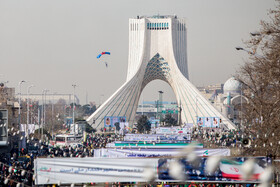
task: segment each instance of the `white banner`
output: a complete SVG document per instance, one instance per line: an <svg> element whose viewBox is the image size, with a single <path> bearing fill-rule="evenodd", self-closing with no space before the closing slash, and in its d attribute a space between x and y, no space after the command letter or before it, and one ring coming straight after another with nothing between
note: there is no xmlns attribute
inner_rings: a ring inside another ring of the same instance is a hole
<svg viewBox="0 0 280 187"><path fill-rule="evenodd" d="M103 148L101 149L96 149L94 152L94 157L104 157L113 158L134 157L151 157L149 158L156 157L168 157L173 156L177 154L182 150L180 149L139 149L111 149ZM195 152L198 156L211 156L215 155L224 156L230 156L230 149L196 149Z"/></svg>
<svg viewBox="0 0 280 187"><path fill-rule="evenodd" d="M34 168L35 176L35 185L48 184L55 184L60 183L64 184L79 183L88 183L92 182L96 183L115 182L146 182L144 176L145 167L150 166L151 174L153 171L156 175L156 181L162 181L175 180L170 174L168 169L172 159L164 158L100 158L88 157L86 158L39 158L35 159L35 164ZM242 182L240 166L248 159L243 157L239 158L222 159L219 165L220 167L211 175L207 174L205 167L208 160L204 157L199 157L199 163L197 167L195 167L186 160L179 161L184 169L184 174L189 181L211 181L215 182L222 181L235 182L239 183ZM264 170L266 166L271 165L271 160L265 157L256 157L254 176L250 180L255 181Z"/></svg>
<svg viewBox="0 0 280 187"><path fill-rule="evenodd" d="M157 128L156 129L156 134L191 134L191 128L182 128L178 127L180 128L176 127L159 127Z"/></svg>
<svg viewBox="0 0 280 187"><path fill-rule="evenodd" d="M153 168L155 173L157 167L158 159L139 159L135 158L127 159L121 159L123 158L116 159L100 158L89 157L85 158L39 158L35 159L35 185L46 184L57 184L59 181L63 184L79 183L100 182L127 182L131 181L138 182L145 182L143 175L144 168L149 165Z"/></svg>
<svg viewBox="0 0 280 187"><path fill-rule="evenodd" d="M166 140L190 140L190 138L189 134L174 134L170 135L156 134L126 134L124 137L124 141L149 141Z"/></svg>

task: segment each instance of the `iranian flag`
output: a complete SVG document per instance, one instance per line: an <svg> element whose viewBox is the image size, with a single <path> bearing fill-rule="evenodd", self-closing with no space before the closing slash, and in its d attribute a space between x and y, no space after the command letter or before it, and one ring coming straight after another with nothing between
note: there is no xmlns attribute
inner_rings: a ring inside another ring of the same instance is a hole
<svg viewBox="0 0 280 187"><path fill-rule="evenodd" d="M223 178L226 178L236 180L242 180L242 172L241 167L244 162L240 162L231 160L222 160L220 163L220 168ZM264 168L262 167L256 163L255 163L254 167L254 171L253 175L250 180L257 180L259 179L259 175L264 171Z"/></svg>

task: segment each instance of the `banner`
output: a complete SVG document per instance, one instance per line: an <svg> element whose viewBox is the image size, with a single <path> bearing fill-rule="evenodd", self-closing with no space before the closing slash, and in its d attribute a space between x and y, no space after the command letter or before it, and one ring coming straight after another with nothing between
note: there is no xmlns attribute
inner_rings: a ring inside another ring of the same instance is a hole
<svg viewBox="0 0 280 187"><path fill-rule="evenodd" d="M115 124L118 123L126 122L126 117L124 116L105 116L104 119L104 127L115 127Z"/></svg>
<svg viewBox="0 0 280 187"><path fill-rule="evenodd" d="M242 181L241 172L240 166L249 158L242 157L227 159L222 159L219 166L220 166L216 171L216 172L211 175L205 171L205 169L207 162L207 158L201 157L199 162L198 167L195 167L185 159L179 159L179 163L183 166L184 170L185 177L187 180L194 181ZM256 161L254 169L254 174L253 178L252 178L247 181L258 183L259 176L264 170L268 165L271 165L271 159L264 157L256 157L255 160ZM159 180L174 180L169 174L169 164L172 159L167 159L163 158L158 160L158 176Z"/></svg>
<svg viewBox="0 0 280 187"><path fill-rule="evenodd" d="M101 149L96 149L94 152L94 157L104 157L113 158L134 157L168 157L177 155L181 150L182 149L170 149L172 148L166 149L139 149L123 149L117 148L119 149L113 149L103 148ZM230 149L195 149L195 153L199 156L204 156L202 157L209 156L214 156L212 155L219 156L230 156Z"/></svg>
<svg viewBox="0 0 280 187"><path fill-rule="evenodd" d="M35 185L50 184L57 184L59 181L61 184L82 183L86 183L93 182L97 183L112 182L145 182L143 176L143 172L145 167L150 166L154 171L156 173L158 159L120 159L122 158L117 159L86 157L88 158L39 158L35 159L35 163L34 170L36 178L35 179Z"/></svg>
<svg viewBox="0 0 280 187"><path fill-rule="evenodd" d="M216 117L197 117L197 122L198 126L202 127L215 128L219 127L220 125L220 118Z"/></svg>
<svg viewBox="0 0 280 187"><path fill-rule="evenodd" d="M191 128L187 128L173 127L159 127L154 130L156 130L156 134L191 134Z"/></svg>
<svg viewBox="0 0 280 187"><path fill-rule="evenodd" d="M237 180L241 180L242 178L242 172L241 168L243 161L239 159L235 159L237 160L222 160L220 163L220 170L222 174L223 177L232 179ZM259 176L259 174L263 172L265 166L267 161L266 157L263 161L263 159L259 159L255 160L257 161L254 166L254 172L252 178L253 180L257 180Z"/></svg>
<svg viewBox="0 0 280 187"><path fill-rule="evenodd" d="M189 140L191 139L187 137L189 137L188 134L183 134L184 133L180 134L165 135L161 134L126 134L124 137L124 141L149 141L166 140Z"/></svg>
<svg viewBox="0 0 280 187"><path fill-rule="evenodd" d="M165 181L176 182L175 179L170 176L169 169L170 164L173 159L167 158L101 158L87 157L85 158L37 158L34 162L35 185L50 184L56 184L60 182L61 184L82 183L88 183L92 182L96 183L113 182L147 182L144 177L145 168L149 167L156 175L156 181L161 182ZM259 176L267 166L271 165L271 159L264 157L258 157L254 158L256 162L254 176L253 178L247 181L243 181L241 177L240 167L248 158L242 157L238 158L222 159L220 163L220 167L211 175L205 170L207 162L207 157L199 157L199 164L195 167L185 159L179 159L178 161L183 168L183 174L188 182L193 181L211 181L215 182L222 181L224 182L229 181L232 183L248 183L248 181L255 183L259 183Z"/></svg>

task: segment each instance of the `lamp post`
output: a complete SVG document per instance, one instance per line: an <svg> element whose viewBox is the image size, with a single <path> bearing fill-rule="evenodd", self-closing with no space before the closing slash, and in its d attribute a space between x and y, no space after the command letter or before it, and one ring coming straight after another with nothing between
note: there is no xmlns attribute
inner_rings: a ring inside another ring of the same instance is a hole
<svg viewBox="0 0 280 187"><path fill-rule="evenodd" d="M52 139L53 137L53 133L54 119L54 94L56 94L56 92L53 92L52 97L53 95L52 102Z"/></svg>
<svg viewBox="0 0 280 187"><path fill-rule="evenodd" d="M46 116L45 112L45 108L46 96L46 92L50 90L44 89L43 88L42 97L42 113L41 111L42 116L41 125L41 139L43 139L43 130L45 123L45 114Z"/></svg>
<svg viewBox="0 0 280 187"><path fill-rule="evenodd" d="M29 120L29 108L30 102L29 104L30 100L29 98L30 88L34 87L34 85L30 85L27 90L27 122L25 128L25 134L27 132L27 134L26 135L28 139L29 135L28 130L27 126L28 128ZM27 129L27 130L26 132L26 127Z"/></svg>
<svg viewBox="0 0 280 187"><path fill-rule="evenodd" d="M41 113L40 111L41 117L40 116L41 120L41 138L42 140L43 132L43 128L44 120L43 122L44 118L44 111L43 113L44 109L44 95L45 89L43 89L42 94L42 100Z"/></svg>
<svg viewBox="0 0 280 187"><path fill-rule="evenodd" d="M179 114L178 119L179 123L178 121L180 127L181 125L181 113L182 109L181 104L181 99L179 104L178 111L179 109L178 114Z"/></svg>
<svg viewBox="0 0 280 187"><path fill-rule="evenodd" d="M73 88L73 117L72 122L73 120L74 135L76 135L75 122L75 88L77 85L76 84L72 84Z"/></svg>
<svg viewBox="0 0 280 187"><path fill-rule="evenodd" d="M19 82L19 104L18 119L19 127L20 129L21 119L21 84L25 82L24 80L23 80Z"/></svg>
<svg viewBox="0 0 280 187"><path fill-rule="evenodd" d="M159 107L158 114L159 119L160 117L160 122L162 122L162 96L164 92L162 91L158 91L159 93L159 98L158 109Z"/></svg>
<svg viewBox="0 0 280 187"><path fill-rule="evenodd" d="M23 79L22 81L20 81L18 85L19 87L19 110L18 113L19 111L18 116L19 129L20 131L21 121L21 84L25 82ZM24 145L23 146L23 141L21 141L20 144L19 149L21 149Z"/></svg>
<svg viewBox="0 0 280 187"><path fill-rule="evenodd" d="M266 57L256 54L256 53L254 50L253 52L241 47L235 47L236 50L242 50L248 53L249 54L253 55L259 58L264 58Z"/></svg>

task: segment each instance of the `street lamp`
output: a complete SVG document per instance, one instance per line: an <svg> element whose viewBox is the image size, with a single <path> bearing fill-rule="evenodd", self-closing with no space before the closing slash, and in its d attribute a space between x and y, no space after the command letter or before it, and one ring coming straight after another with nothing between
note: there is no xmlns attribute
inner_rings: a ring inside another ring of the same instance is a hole
<svg viewBox="0 0 280 187"><path fill-rule="evenodd" d="M235 47L236 50L242 50L246 52L251 55L253 55L259 58L263 58L263 59L266 57L256 54L256 53L254 50L253 52L248 50L241 47Z"/></svg>
<svg viewBox="0 0 280 187"><path fill-rule="evenodd" d="M19 114L18 112L19 120L18 118L19 127L20 129L21 119L21 84L25 82L23 79L22 81L20 81L18 85L19 85Z"/></svg>
<svg viewBox="0 0 280 187"><path fill-rule="evenodd" d="M20 81L18 85L19 87L19 110L18 117L19 129L20 131L21 121L21 84L25 82L23 79L22 81ZM21 142L19 148L20 149L24 146L23 142Z"/></svg>
<svg viewBox="0 0 280 187"><path fill-rule="evenodd" d="M53 133L54 119L54 95L58 93L57 92L53 92L52 97L53 95L52 102L52 139L53 137Z"/></svg>
<svg viewBox="0 0 280 187"><path fill-rule="evenodd" d="M241 47L236 47L235 46L236 50L241 50L245 51L250 54L254 55L255 53Z"/></svg>
<svg viewBox="0 0 280 187"><path fill-rule="evenodd" d="M43 139L43 128L45 127L43 127L45 123L45 108L46 96L46 92L50 91L46 89L43 89L42 94L42 112L40 113L42 113L41 128L41 139Z"/></svg>
<svg viewBox="0 0 280 187"><path fill-rule="evenodd" d="M160 119L160 123L162 120L162 96L164 92L162 91L158 91L159 93L159 98L158 109L159 107L158 112L158 116Z"/></svg>
<svg viewBox="0 0 280 187"><path fill-rule="evenodd" d="M75 88L77 85L76 84L72 84L73 88L73 117L72 122L73 120L74 135L76 135L75 122L75 105L74 107L75 103Z"/></svg>
<svg viewBox="0 0 280 187"><path fill-rule="evenodd" d="M253 36L260 36L262 34L258 32L251 32L249 33Z"/></svg>
<svg viewBox="0 0 280 187"><path fill-rule="evenodd" d="M25 128L25 134L28 138L29 135L28 130L27 126L28 128L29 120L29 108L30 102L29 104L30 100L29 98L30 88L34 87L34 85L30 85L27 90L27 122ZM26 127L27 129L27 135L26 132Z"/></svg>
<svg viewBox="0 0 280 187"><path fill-rule="evenodd" d="M180 127L181 125L181 110L182 112L181 99L178 107L178 123Z"/></svg>

